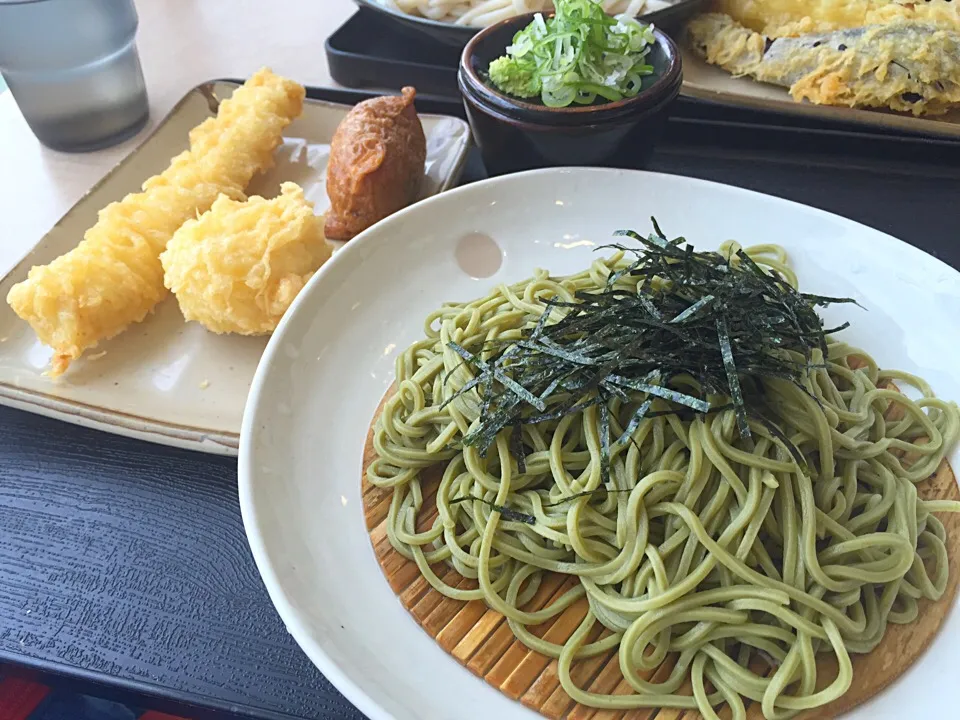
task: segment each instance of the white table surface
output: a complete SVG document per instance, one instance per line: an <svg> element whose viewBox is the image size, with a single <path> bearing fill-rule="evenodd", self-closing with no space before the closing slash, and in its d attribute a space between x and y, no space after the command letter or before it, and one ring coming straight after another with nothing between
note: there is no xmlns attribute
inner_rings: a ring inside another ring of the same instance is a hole
<svg viewBox="0 0 960 720"><path fill-rule="evenodd" d="M148 126L133 139L103 151L81 154L64 154L44 148L29 130L10 92L0 92L0 276L5 275L88 189L145 138L172 107L192 86L217 77L246 77L265 65L282 74L308 85L331 85L323 42L356 8L349 0L136 0L140 21L138 44L150 101L151 116Z"/></svg>

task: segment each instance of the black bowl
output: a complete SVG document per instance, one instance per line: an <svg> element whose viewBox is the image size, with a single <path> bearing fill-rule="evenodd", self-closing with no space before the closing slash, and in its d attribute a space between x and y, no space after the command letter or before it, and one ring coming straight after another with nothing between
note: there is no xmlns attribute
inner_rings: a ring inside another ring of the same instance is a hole
<svg viewBox="0 0 960 720"><path fill-rule="evenodd" d="M542 167L563 166L587 166L642 168L647 165L665 124L672 104L679 92L682 81L680 50L668 36L655 28L656 43L651 50L648 60L655 70L636 97L600 104L554 108L504 95L487 83L484 77L490 62L503 54L517 32L532 21L534 13L507 20L481 31L465 47L459 68L458 83L473 132L489 174L496 175Z"/></svg>

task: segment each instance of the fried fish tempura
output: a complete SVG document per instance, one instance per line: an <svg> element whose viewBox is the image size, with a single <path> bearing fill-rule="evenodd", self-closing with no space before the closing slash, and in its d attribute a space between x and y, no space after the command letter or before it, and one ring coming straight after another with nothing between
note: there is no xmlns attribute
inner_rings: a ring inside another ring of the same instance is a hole
<svg viewBox="0 0 960 720"><path fill-rule="evenodd" d="M331 205L326 215L326 237L333 240L348 240L380 220L412 203L418 196L426 158L426 142L424 132L414 106L415 89L409 87L402 89L402 96L385 96L361 102L351 110L338 127L332 140L327 173L327 192Z"/></svg>
<svg viewBox="0 0 960 720"><path fill-rule="evenodd" d="M773 39L754 32L723 14L706 14L693 19L688 27L691 45L704 59L735 74L788 88L795 101L806 100L814 103L858 107L884 107L916 114L941 114L960 102L960 34L935 25L903 21L824 33Z"/></svg>
<svg viewBox="0 0 960 720"><path fill-rule="evenodd" d="M316 216L302 189L294 183L283 183L280 196L269 200L256 196L239 203L222 194L207 212L179 228L160 257L165 273L165 284L176 296L185 320L197 321L212 332L256 335L272 333L293 300L317 269L331 256L332 248L324 239L322 219Z"/></svg>
<svg viewBox="0 0 960 720"><path fill-rule="evenodd" d="M11 288L6 300L17 314L31 325L41 341L54 349L50 375L57 376L86 351L146 317L166 294L159 256L176 230L186 221L209 208L220 193L239 198L255 173L270 166L283 129L302 111L304 88L263 68L220 105L217 116L205 121L190 133L191 148L174 158L166 171L145 181L140 193L131 194L101 210L97 223L85 233L83 241L74 249L45 266L32 267L27 279Z"/></svg>
<svg viewBox="0 0 960 720"><path fill-rule="evenodd" d="M745 27L773 38L893 23L899 21L909 21L927 23L954 30L960 29L960 6L950 0L713 0L712 9L719 13L726 14Z"/></svg>

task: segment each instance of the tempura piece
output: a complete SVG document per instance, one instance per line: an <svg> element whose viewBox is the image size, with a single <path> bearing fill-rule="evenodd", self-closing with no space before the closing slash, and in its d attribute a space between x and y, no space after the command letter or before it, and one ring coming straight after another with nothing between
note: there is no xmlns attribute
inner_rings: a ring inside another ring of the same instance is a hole
<svg viewBox="0 0 960 720"><path fill-rule="evenodd" d="M50 375L57 376L86 351L146 317L166 294L159 256L175 231L187 220L208 209L220 194L242 199L244 189L255 173L270 166L283 129L302 111L304 88L263 68L221 104L216 117L207 120L190 132L191 149L175 157L166 171L145 181L141 193L131 194L101 210L97 223L85 233L83 241L74 249L45 266L32 267L27 279L11 288L7 300L16 313L33 327L41 341L54 349Z"/></svg>
<svg viewBox="0 0 960 720"><path fill-rule="evenodd" d="M882 107L919 114L941 114L960 102L960 34L933 25L904 21L831 32L773 39L754 32L722 14L706 14L693 19L688 27L692 48L709 62L740 76L746 75L760 81L787 87L795 100L808 100L812 103L858 107Z"/></svg>
<svg viewBox="0 0 960 720"><path fill-rule="evenodd" d="M333 240L348 240L380 220L410 204L417 198L425 169L426 141L423 129L414 107L415 88L405 87L401 96L381 97L361 102L351 110L338 127L332 140L327 175L327 192L331 205L326 217L326 237Z"/></svg>
<svg viewBox="0 0 960 720"><path fill-rule="evenodd" d="M711 7L715 12L728 15L747 28L774 38L886 24L904 20L936 25L942 28L956 30L960 29L960 6L950 0L713 0Z"/></svg>
<svg viewBox="0 0 960 720"><path fill-rule="evenodd" d="M331 256L332 248L324 239L322 223L298 185L288 182L281 185L281 196L268 200L256 195L245 202L237 202L222 194L210 210L179 228L160 257L166 287L173 291L186 320L198 322L213 332L258 335L272 332L293 300L317 269Z"/></svg>

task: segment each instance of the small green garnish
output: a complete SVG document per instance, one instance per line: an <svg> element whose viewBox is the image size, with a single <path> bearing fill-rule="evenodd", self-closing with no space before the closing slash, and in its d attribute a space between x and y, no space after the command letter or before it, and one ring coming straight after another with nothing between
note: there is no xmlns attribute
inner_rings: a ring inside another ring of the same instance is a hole
<svg viewBox="0 0 960 720"><path fill-rule="evenodd" d="M491 62L488 72L491 83L504 94L524 99L538 97L549 107L566 107L574 103L588 105L599 99L612 102L638 95L642 87L642 77L653 74L654 68L646 62L655 39L653 28L625 15L613 17L606 14L597 0L555 0L556 15L546 18L539 12L529 26L517 32L505 55Z"/></svg>
<svg viewBox="0 0 960 720"><path fill-rule="evenodd" d="M491 63L489 67L489 76L496 87L506 94L525 99L532 98L540 95L542 86L540 80L531 72L515 59L509 56L502 56Z"/></svg>

